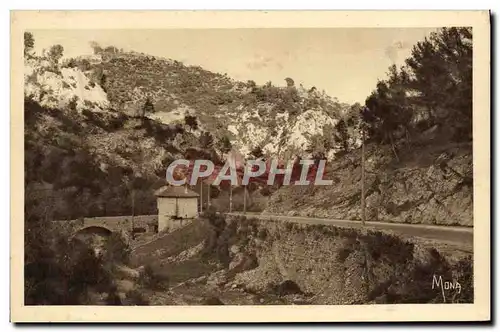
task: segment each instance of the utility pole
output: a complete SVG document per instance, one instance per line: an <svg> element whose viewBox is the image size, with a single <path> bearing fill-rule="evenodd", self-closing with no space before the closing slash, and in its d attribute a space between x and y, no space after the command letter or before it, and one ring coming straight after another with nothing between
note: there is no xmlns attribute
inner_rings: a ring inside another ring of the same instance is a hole
<svg viewBox="0 0 500 332"><path fill-rule="evenodd" d="M361 217L363 226L365 225L366 221L366 209L365 188L365 131L364 124L362 121L362 147L361 152L362 156L361 157Z"/></svg>
<svg viewBox="0 0 500 332"><path fill-rule="evenodd" d="M229 211L231 214L232 210L232 183L230 186L229 201Z"/></svg>
<svg viewBox="0 0 500 332"><path fill-rule="evenodd" d="M242 186L244 187L244 208L243 213L246 214L247 204L247 187L246 185Z"/></svg>
<svg viewBox="0 0 500 332"><path fill-rule="evenodd" d="M210 202L211 189L211 185L209 182L207 190L207 208L209 208L211 203Z"/></svg>
<svg viewBox="0 0 500 332"><path fill-rule="evenodd" d="M200 183L200 213L203 213L203 180L201 180Z"/></svg>
<svg viewBox="0 0 500 332"><path fill-rule="evenodd" d="M135 189L132 188L131 192L132 208L132 219L135 215Z"/></svg>

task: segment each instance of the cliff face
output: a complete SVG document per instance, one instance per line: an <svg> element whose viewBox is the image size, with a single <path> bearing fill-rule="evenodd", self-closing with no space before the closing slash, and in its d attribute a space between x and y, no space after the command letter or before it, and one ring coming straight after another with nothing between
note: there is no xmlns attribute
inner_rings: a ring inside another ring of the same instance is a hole
<svg viewBox="0 0 500 332"><path fill-rule="evenodd" d="M315 304L395 303L443 302L443 294L431 288L433 275L441 275L446 279L455 280L461 283L462 291L459 295L454 289L444 294L445 302L466 302L472 300L472 270L470 258L462 257L445 257L435 249L404 241L399 238L378 232L353 230L321 225L305 225L283 222L271 222L234 218L226 221L226 225L219 238L226 238L231 262L228 269L246 266L243 262L255 260L254 266L247 264L248 270L236 274L231 284L251 292L263 294L269 293L290 299L291 294Z"/></svg>
<svg viewBox="0 0 500 332"><path fill-rule="evenodd" d="M407 241L392 235L365 229L349 229L327 225L314 225L272 220L268 221L231 216L225 218L220 215L210 214L172 233L159 235L147 243L137 246L132 252L131 262L137 271L150 270L152 275L168 282L168 288L154 289L138 280L133 287L146 297L151 305L189 305L212 304L241 305L291 304L345 305L350 304L433 303L471 303L473 299L473 263L471 255L464 251L448 251L441 247L415 240ZM440 280L449 284L442 290L436 283Z"/></svg>
<svg viewBox="0 0 500 332"><path fill-rule="evenodd" d="M367 219L379 221L473 226L472 144L466 143L419 147L415 147L398 154L399 161L395 160L393 153L389 147L367 146L366 169L366 205ZM272 196L265 212L271 213L357 220L361 218L360 198L361 194L361 164L360 151L358 150L331 162L324 177L334 181L332 186L293 186L283 187Z"/></svg>
<svg viewBox="0 0 500 332"><path fill-rule="evenodd" d="M38 103L43 107L50 108L69 108L75 111L79 111L86 110L96 112L102 112L107 110L110 106L106 92L101 87L86 76L86 73L77 68L72 68L62 67L42 57L32 57L25 60L24 72L25 86L25 96Z"/></svg>

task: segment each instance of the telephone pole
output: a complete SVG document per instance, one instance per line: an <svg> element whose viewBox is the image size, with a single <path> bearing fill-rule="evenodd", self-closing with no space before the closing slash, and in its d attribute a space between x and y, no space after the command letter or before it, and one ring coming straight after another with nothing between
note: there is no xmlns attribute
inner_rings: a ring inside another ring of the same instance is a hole
<svg viewBox="0 0 500 332"><path fill-rule="evenodd" d="M367 120L372 116L369 109L366 106L361 109L361 119L360 125L362 138L361 155L361 216L363 227L366 223L366 208L365 185L365 155L366 133Z"/></svg>
<svg viewBox="0 0 500 332"><path fill-rule="evenodd" d="M229 211L231 214L232 210L232 184L230 184L229 200Z"/></svg>
<svg viewBox="0 0 500 332"><path fill-rule="evenodd" d="M245 185L243 185L244 191L244 208L243 213L246 214L247 206L247 186Z"/></svg>
<svg viewBox="0 0 500 332"><path fill-rule="evenodd" d="M361 215L363 227L365 225L366 221L366 210L365 189L365 131L363 126L362 131L362 147L361 152L362 156L361 161Z"/></svg>
<svg viewBox="0 0 500 332"><path fill-rule="evenodd" d="M207 207L208 209L211 205L210 199L211 197L210 198L211 194L211 185L209 182L207 190Z"/></svg>
<svg viewBox="0 0 500 332"><path fill-rule="evenodd" d="M203 179L201 179L200 184L200 213L203 213Z"/></svg>
<svg viewBox="0 0 500 332"><path fill-rule="evenodd" d="M132 210L132 219L135 215L135 191L133 188L131 191Z"/></svg>

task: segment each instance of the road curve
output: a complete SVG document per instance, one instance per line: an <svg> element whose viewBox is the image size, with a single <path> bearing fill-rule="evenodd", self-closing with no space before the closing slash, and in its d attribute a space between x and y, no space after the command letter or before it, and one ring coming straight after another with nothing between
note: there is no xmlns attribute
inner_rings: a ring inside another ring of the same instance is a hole
<svg viewBox="0 0 500 332"><path fill-rule="evenodd" d="M411 224L393 223L373 221L367 221L364 227L361 222L362 221L333 219L277 215L270 214L250 213L248 212L245 214L238 212L228 213L229 215L253 217L264 220L279 220L309 224L322 224L331 225L348 228L361 228L363 227L374 230L392 233L409 238L416 238L427 242L436 243L447 244L458 249L472 252L473 242L473 227L443 226L419 224Z"/></svg>

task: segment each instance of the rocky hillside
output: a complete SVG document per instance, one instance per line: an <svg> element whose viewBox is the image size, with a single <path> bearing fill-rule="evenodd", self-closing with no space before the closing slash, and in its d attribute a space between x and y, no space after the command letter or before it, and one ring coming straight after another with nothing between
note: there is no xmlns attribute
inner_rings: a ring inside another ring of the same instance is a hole
<svg viewBox="0 0 500 332"><path fill-rule="evenodd" d="M90 73L52 63L42 57L33 57L26 60L25 87L25 173L27 201L44 201L53 207L52 216L56 219L70 219L86 216L115 215L130 214L134 204L135 214L145 214L154 213L155 203L151 193L156 188L164 184L165 167L173 160L184 156L197 138L182 125L168 125L146 118L134 117L112 110L106 92L92 79Z"/></svg>
<svg viewBox="0 0 500 332"><path fill-rule="evenodd" d="M67 108L77 111L87 110L95 112L108 110L110 104L107 96L102 87L87 77L85 73L77 68L62 67L58 64L46 57L27 57L24 62L25 96L29 99L36 102L43 107L56 109L57 108Z"/></svg>
<svg viewBox="0 0 500 332"><path fill-rule="evenodd" d="M366 214L367 220L397 222L473 226L473 186L472 143L452 143L447 145L430 146L426 144L414 147L399 155L400 161L395 161L390 146L368 145L366 155ZM271 197L265 212L281 214L357 220L361 220L361 150L354 153L340 157L330 163L324 178L334 180L333 186L283 187Z"/></svg>
<svg viewBox="0 0 500 332"><path fill-rule="evenodd" d="M195 116L198 121L198 127L213 134L216 142L227 138L233 146L246 155L259 146L265 154L289 157L295 153L302 153L306 150L320 151L332 157L342 144L333 138L334 129L339 120L348 116L354 111L349 104L343 104L313 87L309 89L295 85L292 79L286 77L286 86L278 87L269 82L263 86L257 86L254 81L242 82L235 81L224 75L210 72L197 66L187 66L177 61L130 52L106 52L102 51L93 63L80 59L79 64L86 67L90 66L107 92L112 107L131 115L144 113L151 118L167 124L182 123L187 115ZM353 130L350 143L354 146L358 143ZM333 137L323 144L317 137ZM151 101L153 107L144 108L147 101Z"/></svg>

